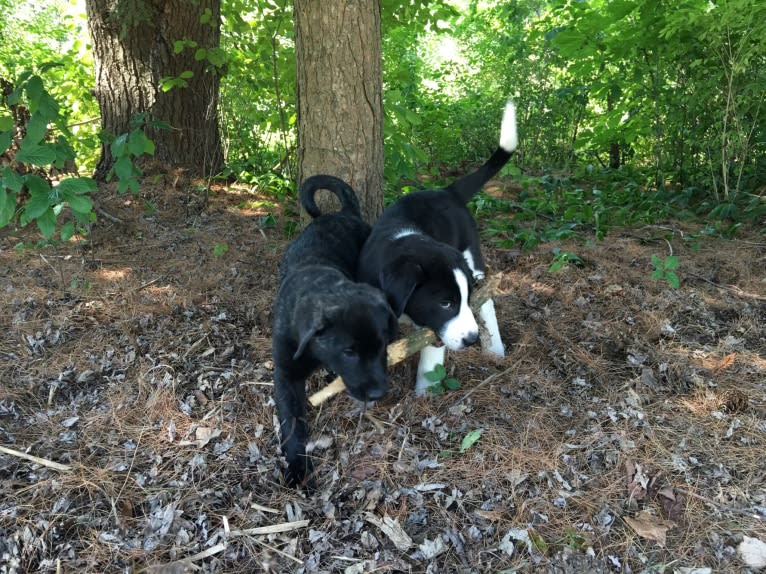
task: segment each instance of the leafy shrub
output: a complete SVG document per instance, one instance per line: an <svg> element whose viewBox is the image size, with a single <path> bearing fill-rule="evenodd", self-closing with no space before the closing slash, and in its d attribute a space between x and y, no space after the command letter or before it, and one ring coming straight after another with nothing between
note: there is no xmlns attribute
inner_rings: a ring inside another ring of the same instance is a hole
<svg viewBox="0 0 766 574"><path fill-rule="evenodd" d="M67 207L75 219L66 221L62 226L60 233L62 239L67 240L73 236L77 227L94 220L93 203L88 194L96 189L96 183L88 177L71 177L55 182L51 177L52 172L64 170L67 164L76 158L69 141L70 134L59 111L59 103L46 91L41 77L26 71L20 76L12 90L4 97L0 114L0 150L8 162L0 172L0 228L16 220L22 227L34 220L42 234L48 240L55 232L59 216ZM54 139L49 124L55 125L60 133Z"/></svg>

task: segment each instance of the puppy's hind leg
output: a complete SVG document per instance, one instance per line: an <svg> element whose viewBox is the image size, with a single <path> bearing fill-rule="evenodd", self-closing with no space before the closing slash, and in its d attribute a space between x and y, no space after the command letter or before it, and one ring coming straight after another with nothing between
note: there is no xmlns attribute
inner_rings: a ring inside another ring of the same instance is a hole
<svg viewBox="0 0 766 574"><path fill-rule="evenodd" d="M481 332L481 344L484 351L503 357L505 354L505 348L500 333L493 300L489 299L480 307L480 317L486 332Z"/></svg>
<svg viewBox="0 0 766 574"><path fill-rule="evenodd" d="M425 377L426 373L433 371L437 364L444 365L446 350L446 346L437 347L428 345L421 350L418 367L415 392L417 396L423 396L427 391L429 387L436 384Z"/></svg>

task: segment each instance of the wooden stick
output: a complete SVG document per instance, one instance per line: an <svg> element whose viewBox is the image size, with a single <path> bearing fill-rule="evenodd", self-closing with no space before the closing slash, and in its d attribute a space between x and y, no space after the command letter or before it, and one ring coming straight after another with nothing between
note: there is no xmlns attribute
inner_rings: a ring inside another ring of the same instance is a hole
<svg viewBox="0 0 766 574"><path fill-rule="evenodd" d="M23 452L8 448L0 445L0 452L20 458L63 472L68 472L72 471L72 467L24 453Z"/></svg>
<svg viewBox="0 0 766 574"><path fill-rule="evenodd" d="M399 363L408 357L421 350L426 346L436 342L437 338L434 332L427 328L420 328L410 334L406 337L389 344L387 348L387 363L389 367ZM478 312L479 308L489 299L496 290L499 283L500 275L493 275L479 288L472 293L470 304L473 311ZM343 391L345 387L341 377L336 377L333 381L309 397L309 403L315 407Z"/></svg>
<svg viewBox="0 0 766 574"><path fill-rule="evenodd" d="M233 537L240 536L247 536L269 534L282 533L306 527L310 524L310 520L301 520L297 521L283 523L260 527L256 527L242 530L232 530L229 535Z"/></svg>

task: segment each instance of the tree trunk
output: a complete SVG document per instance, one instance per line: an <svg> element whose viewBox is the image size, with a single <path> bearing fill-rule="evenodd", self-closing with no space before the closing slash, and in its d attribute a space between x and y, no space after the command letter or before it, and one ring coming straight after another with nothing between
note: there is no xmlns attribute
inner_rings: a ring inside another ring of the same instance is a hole
<svg viewBox="0 0 766 574"><path fill-rule="evenodd" d="M347 181L358 194L364 217L368 222L374 220L383 209L383 132L380 7L378 0L294 0L297 70L298 150L298 181L318 173L334 175ZM326 199L318 196L320 209L332 209Z"/></svg>
<svg viewBox="0 0 766 574"><path fill-rule="evenodd" d="M147 135L156 143L155 160L170 166L186 168L192 175L209 176L219 171L223 158L217 115L220 76L216 67L220 36L220 0L200 0L196 2L181 0L86 0L89 29L92 38L96 77L95 95L101 110L102 129L113 137L130 131L130 120L140 113L148 113L149 119L167 122L171 128L147 130ZM101 157L96 170L96 177L103 178L114 163L108 144L103 144ZM175 78L178 84L165 92L162 88L162 79ZM180 40L184 48L176 54Z"/></svg>

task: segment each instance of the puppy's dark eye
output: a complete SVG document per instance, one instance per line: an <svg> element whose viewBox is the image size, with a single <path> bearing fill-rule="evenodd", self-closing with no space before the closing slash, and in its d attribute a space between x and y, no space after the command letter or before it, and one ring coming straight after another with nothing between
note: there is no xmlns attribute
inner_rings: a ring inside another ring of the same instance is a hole
<svg viewBox="0 0 766 574"><path fill-rule="evenodd" d="M342 355L346 358L355 358L357 355L357 351L356 353L355 349L348 347L350 348L346 348L342 351Z"/></svg>
<svg viewBox="0 0 766 574"><path fill-rule="evenodd" d="M440 303L440 307L443 309L447 310L452 309L454 305L451 301L446 300L441 302Z"/></svg>

